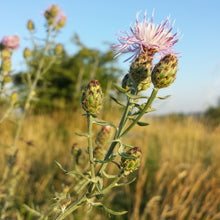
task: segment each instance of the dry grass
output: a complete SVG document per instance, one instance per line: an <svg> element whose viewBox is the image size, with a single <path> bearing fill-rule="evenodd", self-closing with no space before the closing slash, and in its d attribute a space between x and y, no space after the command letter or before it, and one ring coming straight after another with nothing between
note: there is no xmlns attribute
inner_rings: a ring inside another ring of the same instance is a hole
<svg viewBox="0 0 220 220"><path fill-rule="evenodd" d="M138 181L130 186L120 190L116 190L109 197L112 202L109 206L119 210L127 209L130 213L123 217L112 217L112 219L133 219L137 220L152 219L220 219L220 170L219 166L220 154L220 126L213 130L206 126L201 122L190 117L178 121L168 117L166 118L147 118L151 125L147 127L135 127L132 133L131 133L124 138L124 142L135 146L139 146L143 149L144 159L141 168L138 173ZM16 185L14 194L12 196L16 195L17 210L28 219L33 219L21 208L23 203L33 206L38 206L42 210L46 210L51 204L52 192L53 186L57 191L61 190L62 181L70 187L74 185L73 179L67 179L58 169L55 164L55 161L59 161L65 168L71 169L74 167L72 162L71 149L73 143L80 143L84 151L87 146L86 140L74 134L75 131L86 132L86 122L85 118L81 116L81 112L75 113L69 113L55 113L51 115L45 115L31 116L27 117L24 123L18 145L17 169L21 171L16 177ZM5 144L0 146L1 154L0 172L3 173L6 167L7 159L10 154L10 145L13 141L12 136L15 131L15 126L9 122L4 122L0 128L0 143ZM105 115L105 119L110 119L117 123L118 117L109 113ZM102 219L108 219L108 216L96 210L96 216L102 216ZM76 214L74 219L80 219L80 211ZM98 132L98 126L94 128Z"/></svg>

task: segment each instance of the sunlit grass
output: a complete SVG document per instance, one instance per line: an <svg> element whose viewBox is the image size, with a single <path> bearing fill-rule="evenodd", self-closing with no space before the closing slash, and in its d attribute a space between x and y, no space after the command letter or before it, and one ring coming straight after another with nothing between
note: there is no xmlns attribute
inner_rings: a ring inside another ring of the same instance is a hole
<svg viewBox="0 0 220 220"><path fill-rule="evenodd" d="M142 168L139 172L139 180L135 189L135 183L123 190L115 190L110 197L114 207L123 208L129 210L129 215L122 218L127 219L134 215L133 211L138 209L142 218L151 215L155 218L161 214L173 210L174 203L178 204L172 214L180 217L180 210L185 211L187 216L192 215L193 203L197 204L197 210L204 209L202 201L206 203L214 209L212 217L218 212L219 201L214 203L210 203L201 190L205 190L209 197L215 200L219 197L219 188L216 187L220 182L220 171L218 164L220 157L220 127L212 129L202 122L191 117L187 117L180 120L175 120L170 117L163 118L144 118L151 124L147 127L140 127L136 126L131 134L124 137L124 142L142 148L144 161L142 163ZM30 115L25 119L18 144L17 169L23 170L16 178L17 187L15 189L15 195L17 202L18 210L22 208L23 203L45 210L53 203L53 190L58 191L62 190L61 181L71 187L75 186L73 178L66 178L56 166L55 161L60 162L66 169L73 169L73 163L71 149L73 143L79 143L83 150L84 158L88 159L85 151L87 147L86 139L77 136L74 132L86 131L86 121L80 112L70 112L66 113L56 113L45 115ZM9 122L4 122L0 128L0 143L4 143L0 146L1 154L0 172L3 173L10 153L10 145L13 140L13 134L15 131L15 126ZM118 120L117 115L112 115L112 113L106 113L105 118L116 123ZM188 190L188 196L183 198L182 193ZM150 209L150 201L156 205L155 207ZM127 197L116 197L122 193ZM75 215L80 216L80 210ZM157 202L158 197L162 203ZM123 198L128 198L125 202ZM139 202L135 202L139 197ZM100 128L97 125L96 130ZM155 202L152 200L155 196ZM199 204L197 199L201 200ZM187 197L190 201L186 201Z"/></svg>

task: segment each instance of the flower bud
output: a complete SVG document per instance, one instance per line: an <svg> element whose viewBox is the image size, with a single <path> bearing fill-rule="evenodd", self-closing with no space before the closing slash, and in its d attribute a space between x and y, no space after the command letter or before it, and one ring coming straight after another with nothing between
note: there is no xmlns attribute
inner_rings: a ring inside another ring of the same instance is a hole
<svg viewBox="0 0 220 220"><path fill-rule="evenodd" d="M15 104L18 100L18 94L15 90L11 95L11 100L12 104Z"/></svg>
<svg viewBox="0 0 220 220"><path fill-rule="evenodd" d="M1 68L4 72L5 73L9 72L11 68L11 61L10 57L5 57L7 58L2 59L1 66Z"/></svg>
<svg viewBox="0 0 220 220"><path fill-rule="evenodd" d="M103 126L98 134L96 139L95 142L97 145L104 146L107 142L110 136L111 131L111 127L107 125L108 126Z"/></svg>
<svg viewBox="0 0 220 220"><path fill-rule="evenodd" d="M53 4L50 9L49 11L52 18L53 17L54 18L58 15L59 9L57 6L58 5Z"/></svg>
<svg viewBox="0 0 220 220"><path fill-rule="evenodd" d="M142 154L141 148L137 147L134 147L130 149L126 152L127 156L131 156L134 158L128 158L122 157L121 160L121 167L123 168L124 172L124 173L126 176L133 172L134 171L139 168L141 160Z"/></svg>
<svg viewBox="0 0 220 220"><path fill-rule="evenodd" d="M28 30L32 31L33 29L34 31L34 24L32 20L28 20L27 25Z"/></svg>
<svg viewBox="0 0 220 220"><path fill-rule="evenodd" d="M130 67L130 71L129 71L131 78L137 85L148 78L149 78L148 81L150 82L151 72L152 68L152 58L147 55L147 53L141 53L138 58L136 58L135 62L134 60ZM148 82L149 86L150 86L150 83L149 83Z"/></svg>
<svg viewBox="0 0 220 220"><path fill-rule="evenodd" d="M4 59L7 57L9 57L10 59L11 55L11 54L9 50L7 49L3 49L5 50L2 50L1 54L1 58Z"/></svg>
<svg viewBox="0 0 220 220"><path fill-rule="evenodd" d="M103 96L102 89L100 83L96 80L91 80L85 89L86 90L82 93L81 102L82 108L89 114L96 114L100 110L102 106Z"/></svg>
<svg viewBox="0 0 220 220"><path fill-rule="evenodd" d="M58 55L62 53L63 51L63 45L60 43L56 45L54 51L56 55Z"/></svg>
<svg viewBox="0 0 220 220"><path fill-rule="evenodd" d="M93 154L94 158L98 160L103 160L104 158L104 154L103 150L101 146L98 146L94 149Z"/></svg>
<svg viewBox="0 0 220 220"><path fill-rule="evenodd" d="M151 82L151 76L148 77L139 83L138 87L138 91L143 91L147 90L150 86Z"/></svg>
<svg viewBox="0 0 220 220"><path fill-rule="evenodd" d="M30 52L29 48L25 48L23 52L23 55L25 59L28 59L31 55L31 50Z"/></svg>
<svg viewBox="0 0 220 220"><path fill-rule="evenodd" d="M173 83L176 77L178 61L177 57L173 54L168 54L162 58L159 62L159 63L154 66L152 73L152 81L155 87L158 88L163 88L167 87Z"/></svg>
<svg viewBox="0 0 220 220"><path fill-rule="evenodd" d="M64 16L60 18L57 24L60 28L64 27L66 23L66 17Z"/></svg>
<svg viewBox="0 0 220 220"><path fill-rule="evenodd" d="M126 89L127 91L130 87L131 89L132 83L132 82L130 78L129 73L125 75L122 81L122 88Z"/></svg>

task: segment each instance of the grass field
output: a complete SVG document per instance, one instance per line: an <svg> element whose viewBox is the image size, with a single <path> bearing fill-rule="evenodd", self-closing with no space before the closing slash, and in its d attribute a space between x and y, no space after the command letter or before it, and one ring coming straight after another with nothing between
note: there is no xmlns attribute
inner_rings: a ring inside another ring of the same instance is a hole
<svg viewBox="0 0 220 220"><path fill-rule="evenodd" d="M220 126L212 128L203 120L187 117L180 118L179 117L160 117L145 118L151 124L145 128L136 126L130 134L124 137L124 142L142 148L143 156L142 165L140 169L129 177L137 176L137 180L124 188L116 188L102 199L107 206L117 211L128 210L128 214L117 217L108 215L98 208L87 214L89 207L83 207L66 219L128 219L143 220L148 219L152 220L163 219L220 219L220 169L219 165L220 157ZM25 119L18 144L18 150L16 165L10 171L8 179L3 179L6 171L8 158L11 153L10 145L12 144L15 127L11 122L4 122L0 128L0 149L2 153L0 154L1 190L1 214L4 219L40 219L38 212L30 212L24 204L42 213L47 213L50 208L60 201L53 200L54 196L60 197L70 192L73 202L76 197L76 180L63 174L56 165L55 160L68 169L73 169L74 165L71 152L72 145L77 142L84 152L79 162L83 166L88 157L85 152L87 145L86 139L75 135L76 131L86 132L86 121L80 112L69 112L67 113L55 113L48 115L30 115ZM118 123L118 116L111 113L106 113L104 119ZM97 132L101 127L94 127ZM71 199L66 197L67 201Z"/></svg>

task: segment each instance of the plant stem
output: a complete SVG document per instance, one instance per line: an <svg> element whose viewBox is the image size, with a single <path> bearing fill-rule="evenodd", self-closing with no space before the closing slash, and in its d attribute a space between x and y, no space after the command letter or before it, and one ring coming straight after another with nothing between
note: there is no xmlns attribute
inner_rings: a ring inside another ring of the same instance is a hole
<svg viewBox="0 0 220 220"><path fill-rule="evenodd" d="M81 198L76 201L71 205L63 212L58 215L55 219L56 220L61 220L63 219L81 206L79 205L83 203L87 200L86 195L85 193Z"/></svg>
<svg viewBox="0 0 220 220"><path fill-rule="evenodd" d="M102 191L103 194L107 192L116 185L119 180L123 177L124 172L123 169L117 177L116 177L114 181L103 190Z"/></svg>
<svg viewBox="0 0 220 220"><path fill-rule="evenodd" d="M140 119L145 113L148 108L149 108L153 101L156 97L157 93L159 89L160 88L154 88L151 94L151 95L148 100L145 106L138 116L137 117L130 125L122 134L120 137L120 138L127 134Z"/></svg>
<svg viewBox="0 0 220 220"><path fill-rule="evenodd" d="M128 114L130 111L131 107L132 107L130 102L130 98L128 98L127 104L124 111L123 115L119 124L118 129L115 134L114 139L115 140L117 140L119 138L122 131L125 125L125 123L127 119ZM113 142L110 146L108 151L107 152L105 156L105 158L104 160L110 159L109 158L117 144L117 142ZM102 163L97 174L98 176L102 170L103 169L105 168L107 164Z"/></svg>
<svg viewBox="0 0 220 220"><path fill-rule="evenodd" d="M95 171L94 164L93 153L92 138L92 115L88 114L87 115L87 119L88 135L88 140L89 156L89 160L90 164L91 176L93 180L95 177Z"/></svg>
<svg viewBox="0 0 220 220"><path fill-rule="evenodd" d="M14 139L12 147L16 149L16 147L20 132L22 124L28 109L29 109L30 105L30 102L32 98L33 94L35 90L35 88L39 79L41 75L41 73L44 63L44 58L49 48L49 39L51 32L50 27L48 33L45 47L43 52L42 59L40 61L36 74L36 76L31 86L30 85L30 90L27 98L25 103L24 110L22 114L18 123L18 125Z"/></svg>

